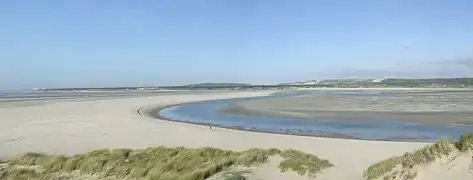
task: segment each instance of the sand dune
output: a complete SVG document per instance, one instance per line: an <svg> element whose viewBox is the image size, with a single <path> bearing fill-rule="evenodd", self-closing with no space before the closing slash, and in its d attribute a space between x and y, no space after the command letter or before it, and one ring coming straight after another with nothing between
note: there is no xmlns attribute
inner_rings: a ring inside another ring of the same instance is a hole
<svg viewBox="0 0 473 180"><path fill-rule="evenodd" d="M473 155L472 151L467 153L459 153L454 155L449 158L445 158L428 165L420 167L416 170L417 175L416 180L449 179L455 179L462 180L473 179Z"/></svg>
<svg viewBox="0 0 473 180"><path fill-rule="evenodd" d="M137 109L154 107L194 101L266 95L271 92L233 92L217 93L213 92L201 94L170 94L153 97L146 97L53 103L34 106L3 106L0 110L0 157L4 158L22 152L39 152L65 154L81 153L100 148L144 148L154 146L160 146L175 147L179 146L190 147L212 147L235 150L244 150L250 148L279 148L284 149L291 148L314 154L333 163L335 167L328 169L318 176L318 180L332 180L363 179L363 172L370 165L386 158L423 147L426 143L414 143L366 141L280 135L241 131L217 128L213 132L206 127L159 120L149 117L143 117L136 113ZM266 172L264 168L258 171L262 174L274 174ZM273 179L283 179L283 175L269 178ZM307 177L296 176L300 179L307 179Z"/></svg>

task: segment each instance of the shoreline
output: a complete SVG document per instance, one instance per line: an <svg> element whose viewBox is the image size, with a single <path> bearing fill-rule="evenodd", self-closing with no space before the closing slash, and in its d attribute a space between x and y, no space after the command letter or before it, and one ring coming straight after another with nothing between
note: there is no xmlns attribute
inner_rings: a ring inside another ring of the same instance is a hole
<svg viewBox="0 0 473 180"><path fill-rule="evenodd" d="M162 120L172 122L187 124L209 127L210 126L219 128L226 129L241 131L253 132L269 134L284 135L294 136L309 137L325 138L332 139L343 139L352 140L369 141L392 142L407 142L405 143L413 142L417 142L422 143L429 142L422 139L417 138L405 137L395 137L380 139L365 139L343 134L339 134L333 133L332 134L326 133L293 133L285 131L271 131L261 130L253 128L247 128L227 126L219 124L206 123L202 123L187 121L179 120L166 117L159 114L159 112L165 109L178 106L195 103L208 101L209 100L200 101L181 103L177 104L158 107L140 108L135 111L138 115L152 118L155 120ZM243 115L253 115L251 114L240 114ZM221 100L220 98L216 100ZM215 100L210 100L211 101Z"/></svg>
<svg viewBox="0 0 473 180"><path fill-rule="evenodd" d="M271 134L286 135L296 136L311 137L331 138L334 139L346 139L365 140L363 139L362 139L346 135L328 135L324 134L316 135L305 134L289 133L280 133L274 132L255 129L246 129L239 127L234 127L221 125L217 124L207 123L202 123L194 122L179 120L172 119L161 115L160 116L158 112L167 108L193 103L197 103L195 102L191 102L187 103L181 103L173 105L170 105L162 107L157 107L149 109L139 109L137 110L137 114L142 116L149 117L159 121L160 120L179 123L195 125L204 127L208 127L210 126L219 128L226 129L241 131L254 132ZM204 102L202 101L196 101L199 102Z"/></svg>

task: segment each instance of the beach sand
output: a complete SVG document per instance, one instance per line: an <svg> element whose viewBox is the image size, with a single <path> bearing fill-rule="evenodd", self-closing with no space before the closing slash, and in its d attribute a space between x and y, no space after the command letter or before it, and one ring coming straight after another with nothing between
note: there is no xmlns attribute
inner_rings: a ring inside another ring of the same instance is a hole
<svg viewBox="0 0 473 180"><path fill-rule="evenodd" d="M284 149L291 148L314 154L321 158L329 160L335 167L325 170L318 176L316 180L355 180L362 179L363 171L370 165L386 158L423 147L426 143L413 143L352 140L270 134L216 128L212 131L208 127L160 120L155 118L142 116L137 113L137 109L144 108L152 108L187 102L217 99L268 95L272 92L232 92L188 94L169 94L152 97L146 97L107 99L90 101L78 101L55 103L47 103L29 106L1 106L0 111L0 159L22 152L38 152L62 154L70 154L81 153L102 148L145 148L155 146L175 147L180 146L195 148L200 147L213 147L234 150L244 150L250 148L277 148ZM279 176L274 167L264 168L258 171L267 179L284 179L290 176ZM307 179L307 177L293 175L290 179Z"/></svg>

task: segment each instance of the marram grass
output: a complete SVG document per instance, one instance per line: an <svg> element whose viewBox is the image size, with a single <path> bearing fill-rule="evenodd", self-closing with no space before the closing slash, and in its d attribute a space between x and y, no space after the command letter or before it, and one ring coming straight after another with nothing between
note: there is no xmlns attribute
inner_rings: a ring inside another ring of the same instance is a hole
<svg viewBox="0 0 473 180"><path fill-rule="evenodd" d="M382 161L370 166L364 173L364 177L368 180L372 180L377 179L386 175L397 167L412 168L413 166L430 163L440 158L448 156L455 152L463 152L468 151L473 149L473 134L466 134L461 136L459 140L455 141L447 139L441 139L433 144L417 150L413 152L405 153L404 155L392 157Z"/></svg>
<svg viewBox="0 0 473 180"><path fill-rule="evenodd" d="M286 150L279 154L281 155L284 160L279 164L280 169L284 172L289 170L297 172L300 175L307 175L315 177L315 175L325 168L327 167L331 167L333 166L328 160L324 160L320 159L316 156L304 153L300 151L294 150ZM312 162L319 162L317 163L310 163Z"/></svg>
<svg viewBox="0 0 473 180"><path fill-rule="evenodd" d="M175 180L201 180L228 169L233 166L250 166L266 162L269 157L277 155L281 156L283 159L279 165L282 171L292 170L297 172L298 174L314 176L322 170L333 166L329 161L320 159L313 155L293 150L289 150L281 151L277 149L251 149L240 152L230 151L213 148L205 148L193 149L180 147L176 148L156 147L157 148L138 149L134 150L130 149L115 149L111 150L107 149L97 150L84 154L80 154L72 156L54 155L48 155L37 153L27 153L18 155L10 158L0 169L0 179L24 179L24 177L29 177L26 179L57 179L59 174L66 174L78 171L80 175L104 178L124 179ZM60 179L68 179L64 177Z"/></svg>

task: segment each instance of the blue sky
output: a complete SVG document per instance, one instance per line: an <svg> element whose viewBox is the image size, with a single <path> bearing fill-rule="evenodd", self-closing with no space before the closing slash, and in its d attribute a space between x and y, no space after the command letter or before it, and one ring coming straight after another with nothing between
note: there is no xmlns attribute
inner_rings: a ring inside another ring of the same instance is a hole
<svg viewBox="0 0 473 180"><path fill-rule="evenodd" d="M204 1L184 0L163 1L159 0L128 1L122 0L53 0L47 1L19 0L0 1L0 88L63 87L123 86L132 85L173 85L206 82L238 82L262 84L298 81L325 78L401 76L406 77L473 76L473 0L417 0L362 0L358 1L334 0L330 1L298 0L208 0Z"/></svg>

